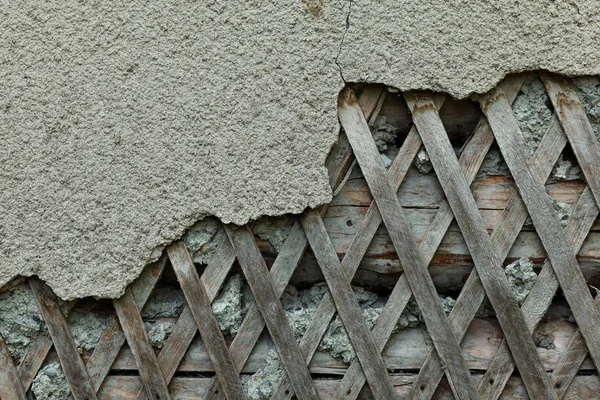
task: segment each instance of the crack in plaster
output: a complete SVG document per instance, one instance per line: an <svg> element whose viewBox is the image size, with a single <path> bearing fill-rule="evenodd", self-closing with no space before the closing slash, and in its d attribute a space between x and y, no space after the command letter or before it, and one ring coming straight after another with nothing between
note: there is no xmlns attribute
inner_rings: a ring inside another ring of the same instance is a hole
<svg viewBox="0 0 600 400"><path fill-rule="evenodd" d="M352 6L354 0L348 0L348 10L345 21L345 27L340 43L339 47L338 52L334 60L339 70L340 77L346 85L347 82L344 76L343 69L339 61L339 59L342 53L345 39L348 32L350 28L350 19L352 12Z"/></svg>

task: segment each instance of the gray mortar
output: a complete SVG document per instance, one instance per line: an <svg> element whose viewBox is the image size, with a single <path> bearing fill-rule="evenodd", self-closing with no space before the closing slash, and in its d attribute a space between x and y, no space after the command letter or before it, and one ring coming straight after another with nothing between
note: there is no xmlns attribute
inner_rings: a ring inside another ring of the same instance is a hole
<svg viewBox="0 0 600 400"><path fill-rule="evenodd" d="M513 105L513 109L520 129L523 135L525 143L529 150L530 154L534 153L543 137L547 131L553 112L551 108L550 101L543 84L537 75L531 75L523 85Z"/></svg>
<svg viewBox="0 0 600 400"><path fill-rule="evenodd" d="M535 338L535 343L537 347L548 349L548 350L553 349L556 347L551 337L547 336L539 336Z"/></svg>
<svg viewBox="0 0 600 400"><path fill-rule="evenodd" d="M242 384L248 400L265 400L270 399L272 394L276 388L284 373L283 368L279 360L277 352L275 348L271 348L268 352L263 365L252 375L242 375Z"/></svg>
<svg viewBox="0 0 600 400"><path fill-rule="evenodd" d="M32 384L31 389L35 399L38 400L66 400L71 398L70 391L67 381L61 366L58 362L52 362L39 370Z"/></svg>
<svg viewBox="0 0 600 400"><path fill-rule="evenodd" d="M252 223L252 232L263 240L267 240L273 247L278 254L289 234L294 223L297 219L297 217L292 215L285 215L278 217L264 217Z"/></svg>
<svg viewBox="0 0 600 400"><path fill-rule="evenodd" d="M152 346L156 348L161 349L173 331L175 325L171 322L165 322L163 321L154 323L150 322L146 322L144 325L150 342Z"/></svg>
<svg viewBox="0 0 600 400"><path fill-rule="evenodd" d="M550 180L559 181L565 181L578 180L583 179L583 174L576 160L572 158L566 158L562 153L554 167L551 175Z"/></svg>
<svg viewBox="0 0 600 400"><path fill-rule="evenodd" d="M32 291L27 283L22 279L16 279L5 287L0 293L0 334L4 339L11 355L14 359L19 360L26 354L31 344L38 336L42 332L46 333L46 328L40 313Z"/></svg>
<svg viewBox="0 0 600 400"><path fill-rule="evenodd" d="M506 266L505 271L509 285L513 294L519 305L522 305L528 295L533 287L537 279L537 275L533 269L533 263L528 259L524 257Z"/></svg>
<svg viewBox="0 0 600 400"><path fill-rule="evenodd" d="M600 17L595 0L573 2L492 0L483 2L420 2L331 0L323 1L172 2L160 0L149 8L145 2L61 2L10 0L2 8L0 22L3 67L0 94L1 151L0 202L0 287L19 275L40 275L64 300L89 296L118 297L162 247L178 238L199 219L211 214L226 222L244 224L263 215L294 214L330 201L331 193L324 161L338 134L337 95L345 82L379 82L402 90L423 89L447 92L458 98L489 90L509 72L540 69L575 75L600 74L598 31Z"/></svg>
<svg viewBox="0 0 600 400"><path fill-rule="evenodd" d="M422 174L427 174L433 171L433 166L428 155L428 154L424 148L421 148L418 152L415 158L413 163L416 169Z"/></svg>
<svg viewBox="0 0 600 400"><path fill-rule="evenodd" d="M390 167L392 163L392 159L389 158L386 154L382 153L380 154L381 158L383 164L386 169Z"/></svg>
<svg viewBox="0 0 600 400"><path fill-rule="evenodd" d="M589 77L582 77L573 79L575 85L580 99L586 111L586 113L598 140L600 140L600 79L596 76L591 76Z"/></svg>

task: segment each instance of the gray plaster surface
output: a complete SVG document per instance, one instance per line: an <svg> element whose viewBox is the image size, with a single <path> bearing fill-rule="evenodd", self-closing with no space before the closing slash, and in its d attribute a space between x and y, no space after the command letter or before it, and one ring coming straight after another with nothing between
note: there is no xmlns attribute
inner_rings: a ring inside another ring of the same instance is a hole
<svg viewBox="0 0 600 400"><path fill-rule="evenodd" d="M345 81L381 82L404 90L422 88L446 91L458 97L488 90L508 72L542 68L569 74L600 74L598 6L595 1L484 1L412 2L391 0L367 1L350 0L143 2L4 0L0 9L0 135L0 287L18 275L40 275L64 300L84 296L117 297L165 245L178 238L199 219L212 214L225 222L243 224L262 215L293 213L327 202L331 196L323 160L337 137L336 98Z"/></svg>

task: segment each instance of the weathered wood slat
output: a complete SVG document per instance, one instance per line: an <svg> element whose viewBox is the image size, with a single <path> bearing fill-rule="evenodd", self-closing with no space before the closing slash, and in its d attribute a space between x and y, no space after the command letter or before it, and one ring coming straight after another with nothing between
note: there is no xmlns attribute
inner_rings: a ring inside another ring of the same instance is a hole
<svg viewBox="0 0 600 400"><path fill-rule="evenodd" d="M281 321L288 321L264 260L257 247L252 234L247 226L243 228L228 226L226 230L234 248L240 265L253 294L254 298L269 332L274 342L282 364L297 396L303 399L318 399L317 393L306 365L302 361L302 354L288 324Z"/></svg>
<svg viewBox="0 0 600 400"><path fill-rule="evenodd" d="M198 274L195 266L183 242L179 241L168 246L167 251L177 278L180 284L203 341L211 358L222 389L225 393L226 397L230 399L243 399L244 396L239 376L211 307L211 302Z"/></svg>
<svg viewBox="0 0 600 400"><path fill-rule="evenodd" d="M427 355L433 348L425 326L420 325L414 328L403 329L393 334L381 353L388 370L418 370L423 364ZM468 328L461 346L466 363L470 370L482 373L487 370L499 348L503 337L502 329L494 318L483 319L474 318ZM543 319L534 332L536 336L549 336L556 347L550 349L538 347L537 350L546 371L552 371L559 367L559 362L565 353L570 342L577 330L576 324L569 322L565 310L565 304L557 304L548 310L548 319ZM182 373L190 373L209 374L215 372L212 363L204 345L198 335L193 341L178 370ZM317 350L309 365L310 374L345 375L351 367L340 358L335 358L326 351ZM263 366L266 355L273 345L266 329L258 341L242 370L242 374L253 374ZM137 366L129 348L125 347L115 362L114 370L133 372L137 370ZM588 356L581 367L581 372L588 374L596 370Z"/></svg>
<svg viewBox="0 0 600 400"><path fill-rule="evenodd" d="M318 213L314 209L305 212L301 218L302 224L313 252L317 258L340 318L345 327L355 352L359 360L372 392L376 399L389 399L394 398L394 392L392 386L387 377L387 370L377 346L369 331L347 276L341 268L340 262L336 255L326 230Z"/></svg>
<svg viewBox="0 0 600 400"><path fill-rule="evenodd" d="M421 309L428 310L423 315L437 350L447 367L446 373L456 396L462 399L476 398L469 374L461 354L458 342L454 336L437 296L435 288L411 235L394 188L388 179L372 137L362 113L351 90L345 89L341 95L338 109L340 121L346 132L358 162L372 191L376 202L402 263L414 296Z"/></svg>
<svg viewBox="0 0 600 400"><path fill-rule="evenodd" d="M160 370L155 354L147 336L139 310L136 304L130 288L126 288L125 293L118 299L113 300L113 304L128 344L133 354L146 391L147 398L159 400L161 399L166 400L171 398L165 381Z"/></svg>
<svg viewBox="0 0 600 400"><path fill-rule="evenodd" d="M42 316L45 322L59 357L68 384L75 400L91 400L96 399L96 395L83 361L79 355L74 341L70 332L66 321L57 303L57 298L50 288L37 278L33 277L28 280L34 294Z"/></svg>
<svg viewBox="0 0 600 400"><path fill-rule="evenodd" d="M52 339L44 334L38 336L21 362L18 367L18 372L23 386L25 390L28 390L31 385L48 354L53 345Z"/></svg>
<svg viewBox="0 0 600 400"><path fill-rule="evenodd" d="M582 332L596 365L600 365L600 333L597 328L600 324L600 313L594 306L592 298L573 252L569 249L566 235L556 217L550 200L544 190L543 185L535 177L530 167L523 142L522 136L515 117L501 89L497 88L485 95L481 96L480 103L491 125L504 157L512 173L522 198L528 209L532 219L566 297Z"/></svg>
<svg viewBox="0 0 600 400"><path fill-rule="evenodd" d="M539 73L545 85L552 104L568 138L579 165L582 170L595 198L596 203L600 208L600 146L581 102L570 79L543 71Z"/></svg>
<svg viewBox="0 0 600 400"><path fill-rule="evenodd" d="M559 399L562 399L566 393L570 385L577 374L587 355L588 351L587 346L581 332L577 331L570 341L566 350L563 354L552 374L552 382L556 390ZM600 308L600 297L597 292L595 299L595 304L597 308Z"/></svg>
<svg viewBox="0 0 600 400"><path fill-rule="evenodd" d="M184 308L175 325L172 333L167 340L163 348L158 357L158 362L165 380L169 384L198 330L192 314L189 305L185 304ZM216 248L213 260L220 260L209 264L204 271L200 280L205 289L210 302L214 301L221 287L225 281L232 267L235 260L235 254L227 236L223 230L218 232L215 238ZM216 391L221 386L217 377L215 377L215 386L212 391ZM138 400L142 400L143 396L143 390L138 393Z"/></svg>
<svg viewBox="0 0 600 400"><path fill-rule="evenodd" d="M461 171L442 123L429 96L424 94L412 94L404 94L412 113L414 122L429 154L432 163L443 187L450 205L473 257L478 275L488 297L495 310L514 358L531 397L549 399L556 398L555 393L538 357L532 337L525 325L525 321L502 270L502 260L498 255L486 230L468 185Z"/></svg>
<svg viewBox="0 0 600 400"><path fill-rule="evenodd" d="M113 315L94 351L88 360L86 366L94 389L97 393L126 339L118 319L116 315ZM131 291L138 308L142 308L147 301L156 283L160 278L165 267L166 261L166 256L162 256L158 261L147 266L137 279L131 285Z"/></svg>
<svg viewBox="0 0 600 400"><path fill-rule="evenodd" d="M525 317L528 329L532 331L541 320L549 306L558 288L559 284L550 261L546 260L543 265L535 285L523 304L521 309ZM595 204L589 188L586 188L573 212L565 231L570 244L574 252L581 246L592 223L598 217L598 209ZM505 383L511 376L514 366L510 352L506 344L502 343L492 362L486 371L485 378L481 381L479 389L481 395L490 398L497 398L501 393Z"/></svg>
<svg viewBox="0 0 600 400"><path fill-rule="evenodd" d="M516 192L509 200L496 229L492 232L491 240L499 258L504 259L507 255L517 236L528 214L526 209ZM457 336L462 338L465 333L467 325L475 315L484 297L484 290L475 269L470 274L450 315L450 320ZM541 175L548 176L556 160L562 151L566 142L559 125L555 123L550 125L548 133L543 139L534 156L534 163L537 167ZM430 353L431 358L426 361L422 368L415 387L424 388L418 392L420 398L427 399L431 398L442 376L439 363L436 359L436 354ZM481 380L480 385L493 381L501 391L504 385L497 376L490 375L487 380ZM489 395L480 387L480 396L487 399ZM516 91L510 93L513 100ZM491 130L487 130L488 134L492 135ZM507 345L505 350L509 353Z"/></svg>
<svg viewBox="0 0 600 400"><path fill-rule="evenodd" d="M283 246L270 271L274 286L278 296L281 296L300 260L304 252L307 245L307 241L303 230L298 220L293 226ZM252 350L255 346L265 326L265 324L257 305L254 302L249 308L240 328L233 341L229 349L235 364L238 372L242 370ZM220 397L215 390L216 381L213 379L206 396L206 400Z"/></svg>
<svg viewBox="0 0 600 400"><path fill-rule="evenodd" d="M8 349L4 340L1 336L0 339L0 399L5 400L25 400L27 399L25 391L22 384L18 373Z"/></svg>
<svg viewBox="0 0 600 400"><path fill-rule="evenodd" d="M493 141L493 136L486 120L483 117L476 127L471 137L461 150L459 163L468 182L472 183ZM429 229L420 244L419 249L426 263L429 264L445 233L454 217L448 203L443 201ZM387 342L394 327L389 321L396 321L403 310L408 299L404 302L407 294L398 294L398 301L394 296L401 283L403 287L409 284L405 276L401 276L384 309L382 314L391 313L385 318L380 318L372 331L381 350ZM336 391L335 398L356 399L365 381L359 364L355 362L350 367ZM515 97L524 79L524 76L516 76L502 82L505 89ZM438 382L424 382L416 384L416 387L430 384L434 392ZM414 135L421 142L415 127L408 136ZM439 358L436 352L432 350L431 355L437 358L439 366ZM440 380L444 372L436 366L432 368L441 371ZM462 292L466 292L470 290L467 284ZM397 190L401 182L395 181ZM365 217L365 224L369 221ZM441 108L436 103L436 108Z"/></svg>

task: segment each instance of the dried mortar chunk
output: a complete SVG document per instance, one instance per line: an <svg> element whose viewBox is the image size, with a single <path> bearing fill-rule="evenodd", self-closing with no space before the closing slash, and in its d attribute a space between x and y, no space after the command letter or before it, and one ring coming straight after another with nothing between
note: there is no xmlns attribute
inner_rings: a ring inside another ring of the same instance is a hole
<svg viewBox="0 0 600 400"><path fill-rule="evenodd" d="M159 282L154 289L141 313L142 318L146 319L167 318L174 318L179 316L183 308L185 301L184 295L181 289L177 287Z"/></svg>
<svg viewBox="0 0 600 400"><path fill-rule="evenodd" d="M390 167L392 163L392 161L386 154L382 153L380 153L381 159L383 164L386 169Z"/></svg>
<svg viewBox="0 0 600 400"><path fill-rule="evenodd" d="M89 352L95 349L103 334L108 325L109 319L109 315L97 312L98 302L91 300L84 300L77 304L70 312L68 319L70 330L79 352Z"/></svg>
<svg viewBox="0 0 600 400"><path fill-rule="evenodd" d="M500 152L498 148L491 148L486 155L478 172L476 177L481 178L487 176L511 176L509 169Z"/></svg>
<svg viewBox="0 0 600 400"><path fill-rule="evenodd" d="M52 362L39 370L32 384L31 389L36 400L66 400L71 398L70 393L70 389L67 382L62 368L58 362Z"/></svg>
<svg viewBox="0 0 600 400"><path fill-rule="evenodd" d="M596 76L590 76L586 77L573 78L574 83L579 97L583 105L591 125L598 140L600 140L600 79Z"/></svg>
<svg viewBox="0 0 600 400"><path fill-rule="evenodd" d="M573 210L573 206L565 203L560 202L552 197L552 203L556 212L558 218L562 227L565 228L567 225L571 214Z"/></svg>
<svg viewBox="0 0 600 400"><path fill-rule="evenodd" d="M194 225L183 235L183 240L195 264L196 263L208 265L209 261L217 246L218 242L216 238L221 225L217 218L205 218Z"/></svg>
<svg viewBox="0 0 600 400"><path fill-rule="evenodd" d="M523 134L525 143L530 151L530 155L534 153L547 130L552 116L552 110L550 105L550 101L543 84L537 75L529 77L523 85L513 105L513 109L520 129Z"/></svg>
<svg viewBox="0 0 600 400"><path fill-rule="evenodd" d="M170 322L163 322L154 323L148 322L144 324L150 342L152 346L156 348L161 349L173 331L174 327L174 323Z"/></svg>
<svg viewBox="0 0 600 400"><path fill-rule="evenodd" d="M583 178L582 172L576 161L577 160L566 158L562 153L554 167L551 175L551 179L558 181L565 181L578 180Z"/></svg>
<svg viewBox="0 0 600 400"><path fill-rule="evenodd" d="M413 163L416 169L422 174L427 174L433 171L433 166L426 150L422 147L418 152L415 158Z"/></svg>
<svg viewBox="0 0 600 400"><path fill-rule="evenodd" d="M533 263L527 258L523 257L505 267L505 273L507 277L509 285L513 294L519 305L522 305L528 295L536 282L537 276L533 269Z"/></svg>
<svg viewBox="0 0 600 400"><path fill-rule="evenodd" d="M27 353L29 347L39 334L46 331L45 325L40 313L33 293L28 285L23 278L19 278L4 287L0 294L0 334L4 339L11 355L16 360L21 360L23 356Z"/></svg>
<svg viewBox="0 0 600 400"><path fill-rule="evenodd" d="M263 240L267 240L273 247L277 253L279 253L287 238L297 217L292 215L287 214L279 217L263 217L252 224L252 232Z"/></svg>
<svg viewBox="0 0 600 400"><path fill-rule="evenodd" d="M398 128L388 123L386 116L378 116L375 120L371 129L375 142L379 151L383 152L388 149L388 146L394 144L396 140L397 136Z"/></svg>
<svg viewBox="0 0 600 400"><path fill-rule="evenodd" d="M280 362L276 349L274 347L269 350L265 359L265 363L252 375L242 375L241 380L248 400L265 400L270 399L272 394L276 388L284 373L283 368Z"/></svg>
<svg viewBox="0 0 600 400"><path fill-rule="evenodd" d="M212 309L215 315L222 333L226 335L235 335L242 323L243 317L243 306L242 289L243 283L242 278L238 273L229 278L221 290L218 296L212 303Z"/></svg>

